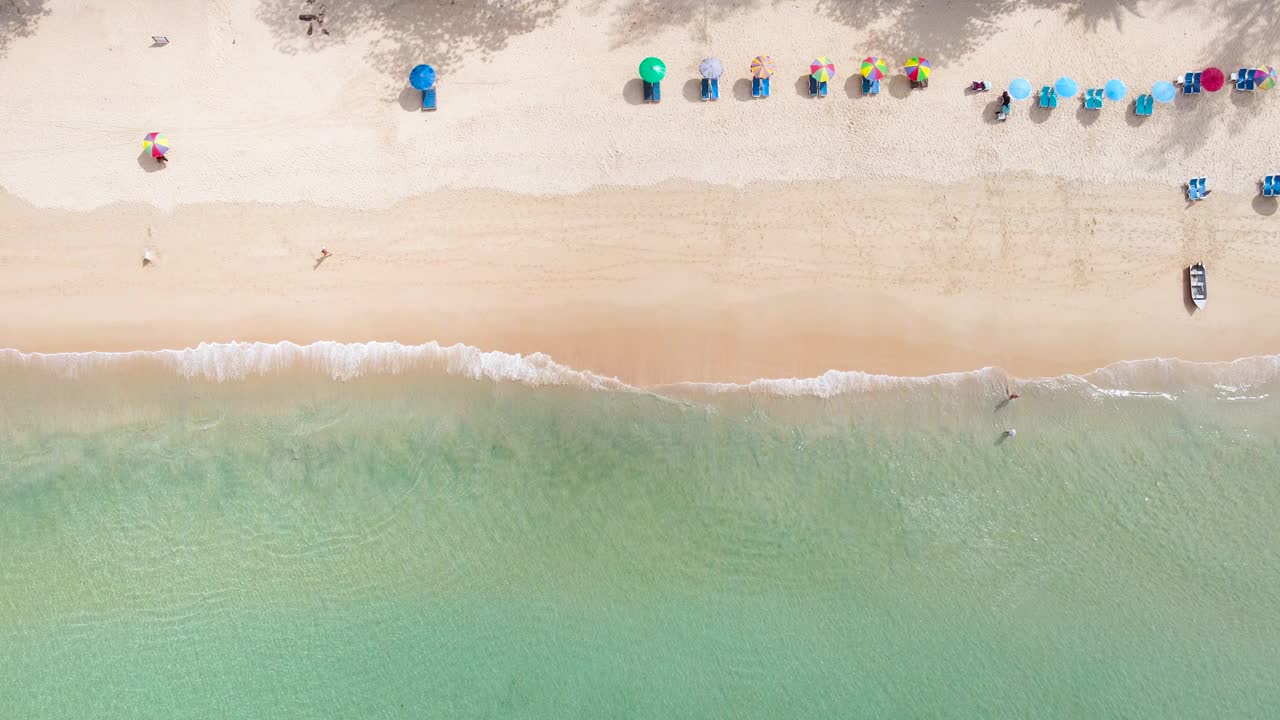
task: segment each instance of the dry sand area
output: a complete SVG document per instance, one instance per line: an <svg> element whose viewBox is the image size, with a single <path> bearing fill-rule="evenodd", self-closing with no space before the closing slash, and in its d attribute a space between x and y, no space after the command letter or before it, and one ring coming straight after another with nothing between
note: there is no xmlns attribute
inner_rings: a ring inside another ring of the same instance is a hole
<svg viewBox="0 0 1280 720"><path fill-rule="evenodd" d="M1081 372L1118 360L1162 356L1209 361L1280 352L1280 213L1256 192L1262 175L1280 172L1280 90L1180 96L1145 119L1133 115L1132 97L1189 69L1280 64L1280 2L980 0L976 2L647 2L639 0L441 2L329 0L325 30L306 36L305 0L0 0L0 346L42 352L182 347L203 341L434 340L513 352L545 351L564 363L640 383L812 376L831 368L913 375L999 366L1021 376ZM1006 124L993 119L999 87L1017 75L1046 85L1062 74L1093 88L1116 76L1130 85L1130 98L1093 113L1068 100L1052 113L1020 102ZM914 92L896 75L878 97L863 98L852 75L867 54L929 57L936 69L929 89ZM440 68L440 112L422 114L406 73L420 61ZM662 105L641 105L636 64L651 53L669 64ZM807 60L818 53L834 58L838 72L831 97L815 102L803 93ZM779 58L773 98L749 99L747 60L762 51ZM725 59L720 103L697 102L696 63L709 54ZM1210 307L1192 313L1185 296L1184 265L1198 259L1209 265ZM164 169L141 155L140 137L152 129L169 134L173 159ZM1208 175L1213 196L1189 206L1179 186L1191 175ZM965 93L974 78L996 84L993 94ZM152 34L169 35L170 46L149 47ZM337 254L316 266L322 245ZM147 247L157 262L140 267Z"/></svg>

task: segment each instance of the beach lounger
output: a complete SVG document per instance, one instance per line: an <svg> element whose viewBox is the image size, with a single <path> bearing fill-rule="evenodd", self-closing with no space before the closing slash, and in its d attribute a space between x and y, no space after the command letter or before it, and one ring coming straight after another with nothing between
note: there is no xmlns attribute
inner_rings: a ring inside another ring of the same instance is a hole
<svg viewBox="0 0 1280 720"><path fill-rule="evenodd" d="M1040 107L1045 108L1056 108L1058 99L1056 90L1049 86L1044 86L1041 91L1039 101Z"/></svg>
<svg viewBox="0 0 1280 720"><path fill-rule="evenodd" d="M820 88L819 83L815 78L811 77L809 79L809 94L811 98L815 98L820 96L819 91Z"/></svg>
<svg viewBox="0 0 1280 720"><path fill-rule="evenodd" d="M1245 68L1241 68L1236 73L1231 74L1231 81L1235 83L1235 89L1241 91L1251 91L1255 90L1254 74L1252 70Z"/></svg>
<svg viewBox="0 0 1280 720"><path fill-rule="evenodd" d="M719 96L718 87L718 79L710 79L704 78L701 82L701 99L704 101L717 101Z"/></svg>
<svg viewBox="0 0 1280 720"><path fill-rule="evenodd" d="M1154 100L1153 95L1146 94L1139 95L1135 103L1135 114L1139 116L1149 116L1153 114Z"/></svg>
<svg viewBox="0 0 1280 720"><path fill-rule="evenodd" d="M752 78L752 98L765 98L769 97L770 91L770 78Z"/></svg>
<svg viewBox="0 0 1280 720"><path fill-rule="evenodd" d="M1185 74L1183 79L1177 82L1182 86L1183 94L1199 94L1202 90L1201 81L1202 73L1198 72L1189 72Z"/></svg>
<svg viewBox="0 0 1280 720"><path fill-rule="evenodd" d="M1085 90L1084 99L1084 106L1086 109L1099 110L1103 107L1103 99L1104 101L1103 89L1099 88L1091 88Z"/></svg>
<svg viewBox="0 0 1280 720"><path fill-rule="evenodd" d="M437 107L437 91L435 85L423 91L422 92L422 111L436 111Z"/></svg>
<svg viewBox="0 0 1280 720"><path fill-rule="evenodd" d="M651 83L642 81L644 86L644 102L649 103L659 103L661 98L660 91L660 82Z"/></svg>
<svg viewBox="0 0 1280 720"><path fill-rule="evenodd" d="M818 87L819 97L826 97L828 94L828 90L829 90L827 81L820 81Z"/></svg>
<svg viewBox="0 0 1280 720"><path fill-rule="evenodd" d="M1266 197L1280 197L1280 175L1273 175L1271 176L1265 176L1263 180L1263 195Z"/></svg>
<svg viewBox="0 0 1280 720"><path fill-rule="evenodd" d="M1188 200L1193 201L1203 200L1207 194L1207 178L1203 177L1191 178L1188 182L1187 188Z"/></svg>
<svg viewBox="0 0 1280 720"><path fill-rule="evenodd" d="M863 78L862 81L862 91L864 95L874 95L879 93L880 89L880 81Z"/></svg>

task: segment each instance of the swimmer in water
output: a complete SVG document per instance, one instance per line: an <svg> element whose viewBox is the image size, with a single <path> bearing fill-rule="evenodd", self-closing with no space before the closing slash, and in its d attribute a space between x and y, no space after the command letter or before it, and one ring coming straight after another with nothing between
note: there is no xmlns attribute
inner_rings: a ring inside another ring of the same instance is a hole
<svg viewBox="0 0 1280 720"><path fill-rule="evenodd" d="M1007 438L1012 438L1016 437L1017 430L1013 428L1009 428L1005 433Z"/></svg>

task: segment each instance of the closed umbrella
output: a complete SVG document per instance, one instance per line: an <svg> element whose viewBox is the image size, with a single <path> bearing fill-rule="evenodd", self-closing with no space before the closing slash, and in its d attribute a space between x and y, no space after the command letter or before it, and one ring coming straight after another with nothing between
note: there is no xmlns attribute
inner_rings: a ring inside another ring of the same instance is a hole
<svg viewBox="0 0 1280 720"><path fill-rule="evenodd" d="M1071 98L1077 95L1079 91L1078 83L1073 79L1069 77L1060 77L1055 84L1055 90L1058 95L1062 97Z"/></svg>
<svg viewBox="0 0 1280 720"><path fill-rule="evenodd" d="M864 59L861 64L860 73L866 80L876 81L882 79L887 72L887 63L882 58L871 56Z"/></svg>
<svg viewBox="0 0 1280 720"><path fill-rule="evenodd" d="M665 76L666 68L664 63L659 58L653 57L646 57L640 64L639 69L639 73L643 81L650 83L656 83L662 80Z"/></svg>
<svg viewBox="0 0 1280 720"><path fill-rule="evenodd" d="M409 76L410 85L417 90L424 91L431 88L436 83L437 75L436 71L431 65L425 64L420 64L413 68Z"/></svg>
<svg viewBox="0 0 1280 720"><path fill-rule="evenodd" d="M166 155L169 148L169 142L165 133L155 132L151 132L144 137L142 144L144 152L148 152L152 158L160 158Z"/></svg>
<svg viewBox="0 0 1280 720"><path fill-rule="evenodd" d="M1209 67L1202 72L1201 83L1204 90L1211 92L1216 92L1224 86L1225 82L1225 76L1221 69L1214 67Z"/></svg>
<svg viewBox="0 0 1280 720"><path fill-rule="evenodd" d="M1176 90L1173 84L1167 81L1161 81L1154 84L1152 90L1152 95L1155 100L1162 103L1168 103L1173 101L1176 95Z"/></svg>
<svg viewBox="0 0 1280 720"><path fill-rule="evenodd" d="M811 75L817 82L828 82L835 73L835 68L833 63L827 56L821 56L811 61L810 66Z"/></svg>
<svg viewBox="0 0 1280 720"><path fill-rule="evenodd" d="M1111 79L1104 85L1104 94L1108 100L1114 101L1118 101L1123 99L1127 93L1127 88L1123 81L1116 79Z"/></svg>
<svg viewBox="0 0 1280 720"><path fill-rule="evenodd" d="M1016 100L1023 100L1030 96L1032 89L1029 81L1024 78L1014 78L1009 85L1008 92L1011 97Z"/></svg>
<svg viewBox="0 0 1280 720"><path fill-rule="evenodd" d="M723 64L721 60L713 57L704 59L699 65L699 71L702 77L706 79L719 79L724 73Z"/></svg>
<svg viewBox="0 0 1280 720"><path fill-rule="evenodd" d="M775 61L773 57L769 55L761 55L754 58L751 62L750 67L750 71L753 77L757 79L768 79L775 71Z"/></svg>

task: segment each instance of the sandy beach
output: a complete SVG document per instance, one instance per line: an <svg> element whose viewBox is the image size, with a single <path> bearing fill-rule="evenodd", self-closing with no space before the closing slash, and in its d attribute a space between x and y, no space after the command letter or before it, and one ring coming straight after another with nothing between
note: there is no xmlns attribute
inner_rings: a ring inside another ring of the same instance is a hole
<svg viewBox="0 0 1280 720"><path fill-rule="evenodd" d="M0 138L0 346L43 352L177 348L205 341L434 340L518 353L544 352L572 366L642 384L814 376L830 368L916 375L998 366L1020 376L1081 373L1115 361L1162 356L1207 362L1275 352L1280 348L1280 225L1275 202L1256 195L1260 177L1280 170L1269 151L1280 112L1280 90L1180 96L1145 119L1133 115L1132 98L1157 81L1212 64L1231 71L1280 59L1275 20L1259 3L924 3L906 8L879 2L772 4L592 2L327 3L329 35L306 35L303 0L233 0L208 4L17 0L0 8L0 120L10 131ZM1006 124L992 119L1000 86L1016 75L1046 85L1062 74L1095 88L1113 76L1126 80L1130 98L1093 113L1068 100L1052 113L1020 102ZM867 54L930 57L936 73L928 89L913 92L897 74L879 97L863 98L852 75ZM817 102L803 96L807 60L818 53L833 56L838 72L832 97ZM440 112L422 114L406 73L418 61L440 68ZM773 98L747 98L747 59L765 50L780 58ZM663 104L642 106L635 65L649 53L666 59ZM697 102L696 65L709 54L728 65L720 103ZM1196 260L1209 266L1210 307L1191 313L1184 288L1184 266ZM152 129L169 133L173 160L163 169L139 153L141 136ZM1180 186L1191 175L1208 175L1215 193L1189 206ZM996 84L993 94L965 93L975 78ZM149 47L152 34L169 35L170 46ZM317 266L321 246L336 254Z"/></svg>

